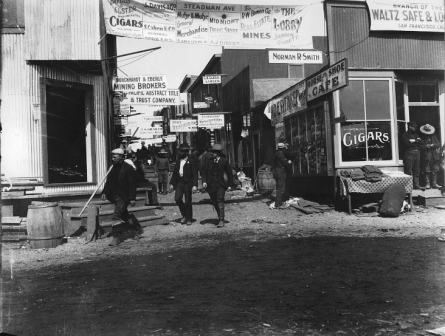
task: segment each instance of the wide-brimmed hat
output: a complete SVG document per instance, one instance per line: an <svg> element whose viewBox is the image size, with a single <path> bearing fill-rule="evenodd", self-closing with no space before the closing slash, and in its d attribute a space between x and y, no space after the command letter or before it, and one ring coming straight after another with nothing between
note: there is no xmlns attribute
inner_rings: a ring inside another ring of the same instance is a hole
<svg viewBox="0 0 445 336"><path fill-rule="evenodd" d="M425 125L424 125L420 127L420 131L425 134L433 134L435 132L435 128L431 125L427 124Z"/></svg>
<svg viewBox="0 0 445 336"><path fill-rule="evenodd" d="M215 144L211 146L210 150L213 151L222 151L222 147L220 143L215 143Z"/></svg>
<svg viewBox="0 0 445 336"><path fill-rule="evenodd" d="M190 150L190 147L188 143L186 142L182 143L179 147L180 152L182 150Z"/></svg>
<svg viewBox="0 0 445 336"><path fill-rule="evenodd" d="M286 148L286 147L285 143L281 142L279 143L278 143L277 147L280 148Z"/></svg>
<svg viewBox="0 0 445 336"><path fill-rule="evenodd" d="M167 154L166 150L162 148L159 152L159 154Z"/></svg>
<svg viewBox="0 0 445 336"><path fill-rule="evenodd" d="M117 148L112 151L110 152L113 154L125 155L124 154L124 150L120 148Z"/></svg>

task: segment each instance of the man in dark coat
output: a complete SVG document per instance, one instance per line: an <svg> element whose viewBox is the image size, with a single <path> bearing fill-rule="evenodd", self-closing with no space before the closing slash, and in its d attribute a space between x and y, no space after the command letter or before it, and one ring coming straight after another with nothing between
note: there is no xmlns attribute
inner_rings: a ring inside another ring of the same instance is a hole
<svg viewBox="0 0 445 336"><path fill-rule="evenodd" d="M182 217L181 224L192 225L193 212L192 205L192 193L197 190L198 180L198 162L189 155L190 146L185 142L179 146L179 157L176 162L175 168L174 168L170 182L170 190L175 189L175 201L179 208ZM185 202L184 204L183 198L185 198Z"/></svg>
<svg viewBox="0 0 445 336"><path fill-rule="evenodd" d="M124 161L130 163L133 165L136 172L136 182L137 188L151 187L151 200L148 200L148 204L145 205L153 205L158 206L159 204L157 193L157 188L155 184L150 182L145 176L145 173L141 160L138 159L135 153L131 153L130 157L131 158Z"/></svg>
<svg viewBox="0 0 445 336"><path fill-rule="evenodd" d="M284 143L280 142L277 147L278 149L274 156L273 161L273 176L276 182L276 192L275 209L282 209L287 207L284 203L286 195L287 172L290 168L292 161L287 158L284 151L286 147Z"/></svg>
<svg viewBox="0 0 445 336"><path fill-rule="evenodd" d="M112 160L113 166L107 178L102 194L102 199L107 199L112 203L114 203L115 207L112 219L113 219L113 240L109 245L114 246L120 243L120 236L122 232L122 224L125 224L129 218L129 214L127 209L129 205L134 206L136 205L136 173L134 168L129 164L124 161L124 151L119 148L112 151Z"/></svg>
<svg viewBox="0 0 445 336"><path fill-rule="evenodd" d="M413 185L414 189L420 189L419 181L420 167L420 148L423 142L417 133L417 122L408 122L408 131L402 135L402 139L405 149L404 160L403 158L404 166L404 172L405 174L413 176Z"/></svg>
<svg viewBox="0 0 445 336"><path fill-rule="evenodd" d="M221 144L214 144L209 151L212 153L213 159L207 160L204 170L203 179L203 186L207 191L218 215L219 221L217 225L218 229L224 227L225 209L224 199L226 190L231 191L233 180L233 175L232 170L227 159L222 157L222 149Z"/></svg>
<svg viewBox="0 0 445 336"><path fill-rule="evenodd" d="M422 134L422 140L423 142L420 148L421 152L420 159L421 171L424 176L425 180L425 189L435 188L440 190L441 186L437 184L437 174L439 170L440 150L440 144L436 136L434 135L435 129L432 125L427 124L420 127L420 131Z"/></svg>

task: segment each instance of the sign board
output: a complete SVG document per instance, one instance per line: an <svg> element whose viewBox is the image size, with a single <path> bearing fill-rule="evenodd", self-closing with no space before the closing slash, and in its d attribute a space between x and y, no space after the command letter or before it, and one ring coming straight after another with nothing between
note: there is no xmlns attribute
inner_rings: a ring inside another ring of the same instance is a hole
<svg viewBox="0 0 445 336"><path fill-rule="evenodd" d="M269 63L275 63L298 64L322 64L323 62L322 51L299 51L291 50L293 51L268 50L269 59Z"/></svg>
<svg viewBox="0 0 445 336"><path fill-rule="evenodd" d="M114 120L114 125L126 125L128 124L128 120L127 117L116 117L115 115Z"/></svg>
<svg viewBox="0 0 445 336"><path fill-rule="evenodd" d="M139 129L140 135L149 135L147 134L156 135L162 135L163 133L163 127L142 127Z"/></svg>
<svg viewBox="0 0 445 336"><path fill-rule="evenodd" d="M162 89L158 90L139 91L125 92L121 92L115 91L115 94L118 94L120 102L125 104L140 105L168 106L169 105L180 105L180 97L179 90L175 89Z"/></svg>
<svg viewBox="0 0 445 336"><path fill-rule="evenodd" d="M272 126L283 122L283 118L290 115L307 108L306 91L306 81L304 80L296 84L279 96L275 98L268 102L265 109L264 114L271 120Z"/></svg>
<svg viewBox="0 0 445 336"><path fill-rule="evenodd" d="M163 122L163 116L144 116L142 119L143 122Z"/></svg>
<svg viewBox="0 0 445 336"><path fill-rule="evenodd" d="M157 144L161 144L163 141L163 139L159 137L160 138L144 139L140 139L144 141L145 141L147 145Z"/></svg>
<svg viewBox="0 0 445 336"><path fill-rule="evenodd" d="M203 81L203 84L221 84L221 76L217 75L207 75L202 77Z"/></svg>
<svg viewBox="0 0 445 336"><path fill-rule="evenodd" d="M165 140L164 141L168 143L171 142L176 142L177 138L177 136L175 135L166 135L168 136L164 136L161 138Z"/></svg>
<svg viewBox="0 0 445 336"><path fill-rule="evenodd" d="M180 119L178 120L170 120L170 132L195 132L198 130L197 121L196 119Z"/></svg>
<svg viewBox="0 0 445 336"><path fill-rule="evenodd" d="M198 127L200 127L210 129L218 129L222 127L224 127L225 123L223 114L199 114L198 117Z"/></svg>
<svg viewBox="0 0 445 336"><path fill-rule="evenodd" d="M394 0L380 1L371 1L367 0L367 4L369 9L369 15L371 22L370 30L403 31L434 32L444 33L444 7L443 3L434 2L433 0L429 3L417 3L413 2L401 3Z"/></svg>
<svg viewBox="0 0 445 336"><path fill-rule="evenodd" d="M113 91L128 92L142 91L153 90L158 90L167 89L166 75L143 75L141 76L113 77Z"/></svg>
<svg viewBox="0 0 445 336"><path fill-rule="evenodd" d="M346 58L336 63L327 69L314 75L310 77L306 80L307 94L307 102L317 98L329 93L333 92L347 85L348 85L348 69L347 60Z"/></svg>
<svg viewBox="0 0 445 336"><path fill-rule="evenodd" d="M201 108L209 108L209 104L205 102L194 102L193 105L193 107L198 109Z"/></svg>

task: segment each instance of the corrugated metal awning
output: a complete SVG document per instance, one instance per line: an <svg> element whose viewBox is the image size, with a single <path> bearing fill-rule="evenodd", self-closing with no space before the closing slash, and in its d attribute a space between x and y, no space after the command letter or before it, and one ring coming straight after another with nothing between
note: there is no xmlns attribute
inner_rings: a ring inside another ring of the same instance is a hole
<svg viewBox="0 0 445 336"><path fill-rule="evenodd" d="M284 91L299 82L303 80L303 78L263 78L261 79L253 79L253 94L254 100L253 107L257 106L260 104L269 100L278 94Z"/></svg>

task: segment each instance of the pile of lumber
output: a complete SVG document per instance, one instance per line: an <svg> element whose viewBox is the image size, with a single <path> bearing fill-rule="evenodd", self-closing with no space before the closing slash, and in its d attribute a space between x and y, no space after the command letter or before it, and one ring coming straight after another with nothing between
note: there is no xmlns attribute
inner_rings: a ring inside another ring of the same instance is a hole
<svg viewBox="0 0 445 336"><path fill-rule="evenodd" d="M11 217L1 217L2 227L2 242L18 242L27 240L27 225L26 218L15 216Z"/></svg>

